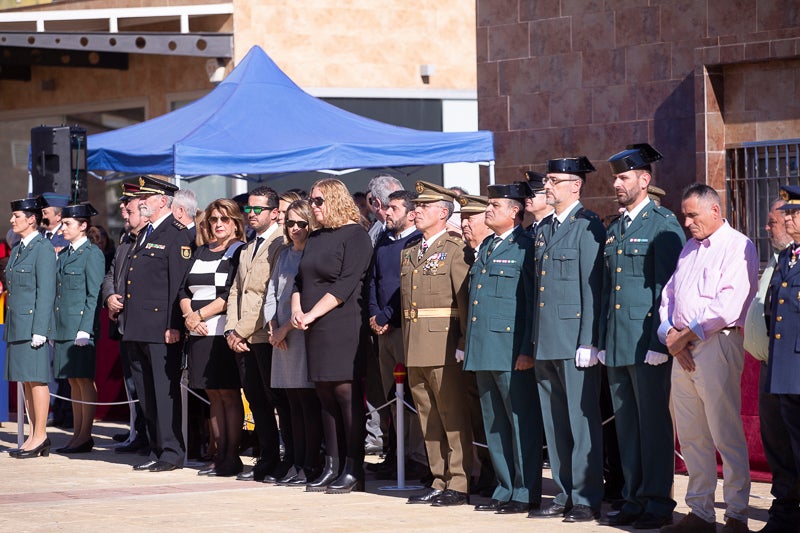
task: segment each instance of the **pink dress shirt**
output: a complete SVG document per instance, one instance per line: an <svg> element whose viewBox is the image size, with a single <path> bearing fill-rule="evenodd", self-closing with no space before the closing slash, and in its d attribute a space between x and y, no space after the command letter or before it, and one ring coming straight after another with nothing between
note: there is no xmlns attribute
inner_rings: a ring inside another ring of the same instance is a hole
<svg viewBox="0 0 800 533"><path fill-rule="evenodd" d="M744 325L748 308L756 292L759 261L755 246L746 236L735 230L725 221L720 228L704 240L689 239L681 252L675 271L663 289L659 312L661 323L658 334L662 342L666 342L666 334L671 327L682 329L689 327L702 341L727 327L739 327Z"/></svg>

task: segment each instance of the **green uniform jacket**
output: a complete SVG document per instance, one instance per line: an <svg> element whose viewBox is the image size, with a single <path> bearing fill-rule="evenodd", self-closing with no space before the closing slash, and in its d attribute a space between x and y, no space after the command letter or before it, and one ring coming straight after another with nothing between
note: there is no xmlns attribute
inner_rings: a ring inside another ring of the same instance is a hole
<svg viewBox="0 0 800 533"><path fill-rule="evenodd" d="M494 249L491 256L487 256L487 248L496 235L489 236L482 244L475 262L470 269L469 280L469 303L464 370L475 371L512 371L518 354L533 355L530 337L531 314L535 297L534 278L533 239L527 235L522 227L518 226L509 236Z"/></svg>
<svg viewBox="0 0 800 533"><path fill-rule="evenodd" d="M11 342L30 341L34 333L47 338L55 296L56 274L56 255L52 244L44 236L38 235L23 249L18 243L12 250L6 269L7 291L4 336L4 341Z"/></svg>
<svg viewBox="0 0 800 533"><path fill-rule="evenodd" d="M58 256L56 294L53 319L48 338L58 341L74 340L78 331L84 331L96 338L99 331L99 295L104 276L105 262L104 256L98 247L87 240L73 253L69 254L69 246L62 249Z"/></svg>
<svg viewBox="0 0 800 533"><path fill-rule="evenodd" d="M605 229L598 216L578 203L555 233L551 236L554 217L537 228L535 247L537 286L536 318L533 328L532 337L536 360L561 360L574 359L577 348L581 345L597 346L598 323L602 283L602 246L606 239Z"/></svg>
<svg viewBox="0 0 800 533"><path fill-rule="evenodd" d="M674 271L685 240L684 233L674 214L669 210L650 202L635 218L622 236L624 222L620 217L610 224L604 251L604 273L602 299L602 318L599 322L599 350L606 350L605 364L612 367L643 364L647 350L667 354L667 349L658 339L657 330L660 324L658 312L663 287Z"/></svg>

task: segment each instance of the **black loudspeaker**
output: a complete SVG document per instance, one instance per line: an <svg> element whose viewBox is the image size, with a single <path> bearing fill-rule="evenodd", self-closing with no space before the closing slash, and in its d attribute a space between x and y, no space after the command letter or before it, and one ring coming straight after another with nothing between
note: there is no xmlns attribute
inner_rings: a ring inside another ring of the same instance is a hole
<svg viewBox="0 0 800 533"><path fill-rule="evenodd" d="M86 145L87 133L85 129L77 126L39 126L31 129L31 166L33 186L33 194L37 196L49 191L69 197L70 204L88 201L88 194L86 174L87 160Z"/></svg>

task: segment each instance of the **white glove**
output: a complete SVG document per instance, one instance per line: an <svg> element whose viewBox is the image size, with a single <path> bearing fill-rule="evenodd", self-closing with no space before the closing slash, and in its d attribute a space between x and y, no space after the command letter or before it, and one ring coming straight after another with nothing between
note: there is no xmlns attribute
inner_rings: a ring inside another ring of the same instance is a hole
<svg viewBox="0 0 800 533"><path fill-rule="evenodd" d="M581 368L585 368L593 366L598 363L597 350L594 346L581 346L576 350L575 361L576 367Z"/></svg>
<svg viewBox="0 0 800 533"><path fill-rule="evenodd" d="M31 345L33 348L37 348L43 345L47 340L46 336L42 336L37 334L33 334L32 336Z"/></svg>
<svg viewBox="0 0 800 533"><path fill-rule="evenodd" d="M82 331L78 331L74 343L77 346L85 346L89 344L90 338L90 334L86 332Z"/></svg>
<svg viewBox="0 0 800 533"><path fill-rule="evenodd" d="M664 363L669 359L668 355L650 350L647 350L645 358L645 363L651 365L655 366L660 365Z"/></svg>
<svg viewBox="0 0 800 533"><path fill-rule="evenodd" d="M597 353L597 358L600 363L604 365L605 365L606 361L606 350L602 350Z"/></svg>
<svg viewBox="0 0 800 533"><path fill-rule="evenodd" d="M465 357L465 353L463 350L457 349L456 348L455 357L457 362L463 362L463 361Z"/></svg>

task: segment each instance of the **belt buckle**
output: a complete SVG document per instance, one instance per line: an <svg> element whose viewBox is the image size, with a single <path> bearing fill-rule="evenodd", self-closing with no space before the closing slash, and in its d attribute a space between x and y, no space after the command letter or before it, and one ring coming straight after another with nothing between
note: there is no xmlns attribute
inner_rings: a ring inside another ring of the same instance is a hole
<svg viewBox="0 0 800 533"><path fill-rule="evenodd" d="M409 318L412 319L412 320L417 318L418 316L418 310L415 308L411 308L408 312Z"/></svg>

